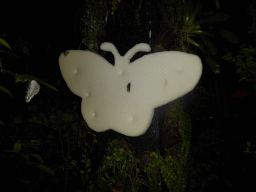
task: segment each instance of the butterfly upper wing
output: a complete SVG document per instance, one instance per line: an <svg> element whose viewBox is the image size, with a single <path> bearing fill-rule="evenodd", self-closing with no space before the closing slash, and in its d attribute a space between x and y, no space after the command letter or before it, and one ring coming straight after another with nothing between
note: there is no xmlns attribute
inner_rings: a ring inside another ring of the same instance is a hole
<svg viewBox="0 0 256 192"><path fill-rule="evenodd" d="M131 77L133 86L132 89L137 98L150 103L153 108L163 105L184 95L194 89L200 78L202 73L202 66L201 61L199 57L195 55L176 51L164 51L166 52L153 53L142 57L129 64L128 72Z"/></svg>
<svg viewBox="0 0 256 192"><path fill-rule="evenodd" d="M104 82L107 76L109 76L112 71L114 67L105 59L99 55L95 53L89 51L77 50L69 50L59 56L59 64L62 75L70 90L75 94L82 97L88 92L89 88L91 92L97 91L102 86L102 82ZM103 73L98 69L102 69L106 73ZM93 83L94 85L96 81L96 86L91 86ZM66 52L66 57L65 55Z"/></svg>

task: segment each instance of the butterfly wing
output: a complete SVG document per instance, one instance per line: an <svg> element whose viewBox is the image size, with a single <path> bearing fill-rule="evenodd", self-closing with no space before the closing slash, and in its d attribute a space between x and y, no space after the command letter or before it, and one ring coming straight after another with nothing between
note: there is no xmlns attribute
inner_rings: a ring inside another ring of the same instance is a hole
<svg viewBox="0 0 256 192"><path fill-rule="evenodd" d="M81 108L82 114L89 127L98 132L107 130L111 128L115 130L115 128L120 126L115 124L117 118L116 114L120 114L122 108L118 107L119 102L126 103L122 96L117 93L123 94L127 88L122 86L123 84L123 80L120 81L120 76L119 69L110 64L109 62L99 55L89 51L73 50L66 51L66 55L62 54L60 55L59 60L60 69L63 77L69 88L72 92L82 98Z"/></svg>
<svg viewBox="0 0 256 192"><path fill-rule="evenodd" d="M194 89L200 78L202 73L202 66L201 61L199 57L195 55L181 52L177 51L164 51L166 52L153 53L142 57L129 64L128 71L127 72L132 80L133 88L134 95L144 101L151 104L147 104L154 108L163 105L176 99L186 94Z"/></svg>
<svg viewBox="0 0 256 192"><path fill-rule="evenodd" d="M90 89L90 93L97 91L101 86L105 86L101 83L104 83L106 78L110 75L114 67L109 62L99 55L89 51L77 50L68 50L60 55L59 60L59 64L62 75L67 85L72 92L77 95L83 98L88 92ZM98 69L102 69L106 73L103 73ZM90 86L93 84L94 86ZM96 86L95 84L96 81Z"/></svg>
<svg viewBox="0 0 256 192"><path fill-rule="evenodd" d="M26 98L25 96L26 102L30 102L31 99L38 93L40 89L40 85L38 84L36 80L32 80L28 82L28 84L26 94Z"/></svg>

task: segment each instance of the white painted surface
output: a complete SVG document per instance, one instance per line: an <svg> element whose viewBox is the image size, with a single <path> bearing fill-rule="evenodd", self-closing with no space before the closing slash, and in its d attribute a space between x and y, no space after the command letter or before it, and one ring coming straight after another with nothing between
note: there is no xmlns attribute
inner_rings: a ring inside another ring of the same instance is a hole
<svg viewBox="0 0 256 192"><path fill-rule="evenodd" d="M114 45L110 43L104 43L100 46L102 50L112 52L115 58L115 66L111 65L109 62L99 55L89 51L77 50L69 50L59 56L59 60L60 70L67 85L72 92L82 98L81 110L84 118L90 128L98 132L104 131L111 129L128 136L138 136L145 133L151 122L155 108L170 102L180 97L194 89L200 78L202 73L202 64L199 56L176 51L168 51L149 54L138 59L131 63L130 60L135 53L141 51L150 51L149 45L141 43L129 50L124 56L120 56Z"/></svg>

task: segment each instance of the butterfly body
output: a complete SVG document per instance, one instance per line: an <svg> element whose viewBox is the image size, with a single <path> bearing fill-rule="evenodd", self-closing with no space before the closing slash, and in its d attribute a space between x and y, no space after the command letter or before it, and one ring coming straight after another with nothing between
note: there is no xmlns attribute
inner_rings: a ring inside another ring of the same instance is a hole
<svg viewBox="0 0 256 192"><path fill-rule="evenodd" d="M131 83L128 83L127 88L127 92L130 92L131 87Z"/></svg>

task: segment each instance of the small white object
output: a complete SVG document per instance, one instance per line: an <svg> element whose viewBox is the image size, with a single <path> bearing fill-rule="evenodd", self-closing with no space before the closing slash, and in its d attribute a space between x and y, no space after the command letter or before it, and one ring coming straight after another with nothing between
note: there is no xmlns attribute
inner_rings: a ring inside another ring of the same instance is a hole
<svg viewBox="0 0 256 192"><path fill-rule="evenodd" d="M138 136L144 134L151 123L155 108L168 103L186 94L194 89L200 78L202 73L202 64L200 58L195 55L177 51L170 51L148 54L130 63L130 59L139 51L150 51L150 45L142 43L136 45L132 48L123 56L120 55L115 46L111 43L103 43L100 48L105 51L111 51L116 61L114 66L101 56L93 52L80 50L69 50L59 56L59 64L62 75L70 90L75 94L82 98L81 108L82 114L89 127L95 131L100 132L111 129L127 136Z"/></svg>
<svg viewBox="0 0 256 192"><path fill-rule="evenodd" d="M30 102L31 99L39 92L40 88L40 87L36 80L32 80L28 82L28 84L26 94L26 98L25 96L26 102Z"/></svg>

